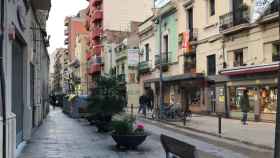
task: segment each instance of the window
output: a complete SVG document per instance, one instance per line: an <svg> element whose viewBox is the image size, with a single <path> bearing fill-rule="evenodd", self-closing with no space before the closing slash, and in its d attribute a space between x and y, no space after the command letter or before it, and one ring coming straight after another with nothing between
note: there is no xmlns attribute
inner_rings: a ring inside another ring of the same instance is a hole
<svg viewBox="0 0 280 158"><path fill-rule="evenodd" d="M211 56L207 56L207 74L210 75L215 75L216 73L216 55L209 55Z"/></svg>
<svg viewBox="0 0 280 158"><path fill-rule="evenodd" d="M209 0L209 3L210 7L209 5L210 9L209 7L210 15L211 16L215 15L215 0Z"/></svg>
<svg viewBox="0 0 280 158"><path fill-rule="evenodd" d="M149 51L150 47L149 49L149 44L145 44L145 51L146 61L149 61Z"/></svg>
<svg viewBox="0 0 280 158"><path fill-rule="evenodd" d="M272 57L272 61L280 61L280 54L279 56L280 50L280 44L273 44Z"/></svg>
<svg viewBox="0 0 280 158"><path fill-rule="evenodd" d="M234 53L234 67L244 66L242 65L244 65L243 58L243 49L239 49L241 50L236 50Z"/></svg>

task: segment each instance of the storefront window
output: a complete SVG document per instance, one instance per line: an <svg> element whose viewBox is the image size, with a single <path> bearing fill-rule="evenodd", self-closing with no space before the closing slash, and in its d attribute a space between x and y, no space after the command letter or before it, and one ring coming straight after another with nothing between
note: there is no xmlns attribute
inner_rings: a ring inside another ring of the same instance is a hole
<svg viewBox="0 0 280 158"><path fill-rule="evenodd" d="M243 95L244 90L248 89L248 93L250 104L250 112L254 112L254 107L257 103L257 88L253 87L230 87L230 110L233 111L241 111L241 107L240 102L241 98Z"/></svg>
<svg viewBox="0 0 280 158"><path fill-rule="evenodd" d="M262 113L276 113L277 97L277 88L275 87L271 87L267 86L260 89L260 109Z"/></svg>

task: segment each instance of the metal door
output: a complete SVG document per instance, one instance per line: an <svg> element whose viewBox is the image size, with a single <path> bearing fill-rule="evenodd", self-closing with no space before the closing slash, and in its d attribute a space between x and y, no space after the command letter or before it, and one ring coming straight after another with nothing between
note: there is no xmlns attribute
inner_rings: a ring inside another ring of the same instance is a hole
<svg viewBox="0 0 280 158"><path fill-rule="evenodd" d="M15 40L12 45L12 111L15 115L16 113L16 141L17 147L23 140L23 111L24 107L23 98L23 47L19 41L17 40Z"/></svg>

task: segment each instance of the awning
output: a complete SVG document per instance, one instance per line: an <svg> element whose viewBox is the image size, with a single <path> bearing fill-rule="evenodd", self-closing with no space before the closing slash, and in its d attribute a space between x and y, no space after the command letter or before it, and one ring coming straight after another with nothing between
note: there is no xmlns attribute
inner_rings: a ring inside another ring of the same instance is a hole
<svg viewBox="0 0 280 158"><path fill-rule="evenodd" d="M180 75L171 76L163 77L163 81L166 82L178 81L195 80L201 80L205 79L204 75L200 73L190 73L186 74ZM158 78L153 78L155 79L150 79L143 82L145 83L159 82L161 80Z"/></svg>
<svg viewBox="0 0 280 158"><path fill-rule="evenodd" d="M242 66L234 68L226 69L222 71L221 70L221 74L231 76L236 76L240 75L253 74L267 72L277 71L279 68L279 62L274 62L276 63L268 64L254 65L246 66Z"/></svg>

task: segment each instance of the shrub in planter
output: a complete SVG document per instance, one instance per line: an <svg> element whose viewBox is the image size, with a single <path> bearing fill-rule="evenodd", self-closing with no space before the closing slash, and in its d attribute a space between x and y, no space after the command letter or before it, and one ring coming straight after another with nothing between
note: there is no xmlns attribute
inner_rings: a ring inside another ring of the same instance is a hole
<svg viewBox="0 0 280 158"><path fill-rule="evenodd" d="M112 123L112 127L113 131L112 133L112 137L115 141L117 145L117 148L123 147L128 148L135 149L141 144L144 142L147 136L147 134L144 129L144 125L142 124L135 125L135 119L130 117L125 117L118 120L114 120Z"/></svg>
<svg viewBox="0 0 280 158"><path fill-rule="evenodd" d="M92 90L92 92L89 98L89 101L88 110L91 116L91 121L95 123L97 127L99 132L106 132L110 130L110 126L112 118L112 116L121 112L123 112L126 103L125 92L126 90L125 85L120 84L119 80L116 77L112 76L102 76L96 79L95 80L96 85Z"/></svg>

